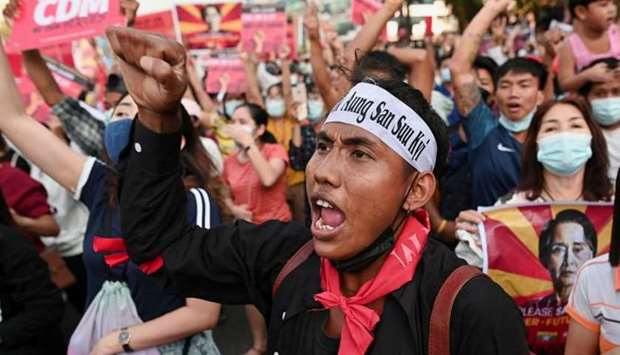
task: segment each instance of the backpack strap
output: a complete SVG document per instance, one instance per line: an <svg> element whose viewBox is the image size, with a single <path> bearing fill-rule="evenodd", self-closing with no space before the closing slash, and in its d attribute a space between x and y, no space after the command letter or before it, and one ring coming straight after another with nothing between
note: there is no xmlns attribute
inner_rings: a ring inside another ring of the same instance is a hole
<svg viewBox="0 0 620 355"><path fill-rule="evenodd" d="M436 297L431 314L428 347L428 355L450 355L450 322L453 306L457 296L462 288L472 279L477 276L482 274L480 270L474 267L467 265L463 265L452 272L443 284Z"/></svg>
<svg viewBox="0 0 620 355"><path fill-rule="evenodd" d="M276 279L273 286L272 291L272 297L275 297L277 291L285 278L306 260L307 260L314 250L313 240L312 239L307 242L289 259L281 270Z"/></svg>

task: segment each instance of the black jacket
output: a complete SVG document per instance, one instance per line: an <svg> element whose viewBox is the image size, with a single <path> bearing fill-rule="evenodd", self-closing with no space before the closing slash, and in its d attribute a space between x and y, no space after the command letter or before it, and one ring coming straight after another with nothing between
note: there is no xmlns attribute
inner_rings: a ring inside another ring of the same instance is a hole
<svg viewBox="0 0 620 355"><path fill-rule="evenodd" d="M328 313L312 297L321 291L319 258L315 253L284 280L273 299L272 286L283 265L312 236L305 227L292 223L269 222L259 226L241 223L205 230L185 224L184 195L178 159L180 138L177 134L157 135L137 123L134 129L134 141L121 166L121 206L123 232L131 258L140 263L162 257L165 267L155 274L166 286L178 288L186 297L197 297L228 304L256 304L269 323L268 348L270 354L336 354L339 342L326 337L322 331ZM430 314L435 297L443 282L453 270L464 263L442 244L431 238L417 267L414 279L387 297L381 319L375 330L375 339L368 354L426 354ZM478 277L467 284L457 297L451 319L451 348L453 354L527 354L526 334L520 313L510 297L488 278Z"/></svg>
<svg viewBox="0 0 620 355"><path fill-rule="evenodd" d="M60 291L52 284L47 264L39 257L30 242L13 229L0 225L0 308L1 312L0 331L0 355L62 354L63 339L58 326L63 316L64 306Z"/></svg>

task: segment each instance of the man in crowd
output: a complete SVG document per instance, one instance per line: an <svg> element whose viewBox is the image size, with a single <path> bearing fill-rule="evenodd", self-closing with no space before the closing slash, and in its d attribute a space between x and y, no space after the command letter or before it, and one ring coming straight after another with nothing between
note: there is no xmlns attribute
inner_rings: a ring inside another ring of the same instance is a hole
<svg viewBox="0 0 620 355"><path fill-rule="evenodd" d="M269 322L269 353L320 353L361 354L426 353L438 344L429 344L431 307L444 280L462 263L447 249L428 237L429 219L421 209L430 199L436 187L435 173L441 170L447 154L447 140L444 125L418 91L399 81L357 84L333 110L319 134L317 152L308 165L306 180L311 203L312 224L311 231L294 224L269 223L257 227L243 223L205 230L184 225L182 182L178 174L181 109L179 103L186 86L184 49L173 41L130 29L110 29L108 35L112 48L119 58L128 89L139 106L139 117L121 163L122 182L121 193L122 223L129 254L138 264L156 259L161 268L153 275L166 283L172 282L187 295L239 304L255 304ZM449 329L450 340L442 341L440 346L448 346L454 354L526 354L527 348L521 316L509 297L485 277L474 277L456 296ZM281 270L294 253L299 259L295 269Z"/></svg>
<svg viewBox="0 0 620 355"><path fill-rule="evenodd" d="M452 83L454 87L456 104L460 114L465 117L464 126L467 136L472 176L472 193L474 206L488 206L494 204L498 198L510 192L516 185L520 175L521 149L531 121L536 109L543 101L548 75L544 66L533 60L522 58L511 59L498 68L494 97L500 113L499 120L484 101L480 91L481 83L473 65L483 38L495 18L509 9L511 0L489 0L468 26L458 47L451 61Z"/></svg>

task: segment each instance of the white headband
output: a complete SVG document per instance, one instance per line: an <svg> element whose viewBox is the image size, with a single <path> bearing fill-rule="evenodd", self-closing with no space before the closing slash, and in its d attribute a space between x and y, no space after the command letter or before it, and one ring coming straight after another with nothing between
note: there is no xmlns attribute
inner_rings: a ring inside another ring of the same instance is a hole
<svg viewBox="0 0 620 355"><path fill-rule="evenodd" d="M415 169L421 172L433 171L436 162L437 146L433 133L425 122L415 111L381 87L367 83L359 83L334 107L327 118L326 123L338 122L357 126L373 134L400 156Z"/></svg>

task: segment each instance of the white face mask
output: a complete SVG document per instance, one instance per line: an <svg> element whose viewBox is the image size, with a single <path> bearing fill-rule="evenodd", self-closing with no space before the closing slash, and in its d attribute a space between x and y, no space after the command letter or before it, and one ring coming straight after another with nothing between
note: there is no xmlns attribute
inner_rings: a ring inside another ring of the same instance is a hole
<svg viewBox="0 0 620 355"><path fill-rule="evenodd" d="M530 126L534 116L538 108L536 108L532 111L522 119L518 121L513 121L509 119L503 114L500 115L499 122L505 129L512 133L520 133L528 130Z"/></svg>
<svg viewBox="0 0 620 355"><path fill-rule="evenodd" d="M324 103L322 100L318 99L313 99L315 100L309 100L308 103L308 119L312 121L316 121L323 117L324 111Z"/></svg>
<svg viewBox="0 0 620 355"><path fill-rule="evenodd" d="M600 125L605 127L612 126L619 122L620 122L620 97L611 97L613 98L596 99L592 100L591 103L594 118Z"/></svg>
<svg viewBox="0 0 620 355"><path fill-rule="evenodd" d="M285 103L284 99L281 98L275 99L268 98L265 103L266 107L266 110L271 117L279 118L284 116L286 111Z"/></svg>

